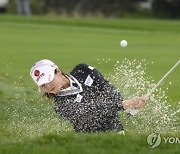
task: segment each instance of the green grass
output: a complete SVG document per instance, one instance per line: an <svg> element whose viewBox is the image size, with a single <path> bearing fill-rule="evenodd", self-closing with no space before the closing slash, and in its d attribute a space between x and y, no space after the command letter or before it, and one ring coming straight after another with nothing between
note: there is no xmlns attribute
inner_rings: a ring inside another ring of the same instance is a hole
<svg viewBox="0 0 180 154"><path fill-rule="evenodd" d="M102 153L106 154L113 153L117 154L120 153L137 153L141 154L148 153L148 154L161 153L169 154L169 152L173 153L177 153L179 152L179 148L177 144L167 144L163 143L158 147L154 149L149 148L146 143L146 135L144 134L128 134L125 136L121 136L113 133L99 134L77 134L67 133L59 135L53 133L53 134L44 135L38 138L34 138L32 139L28 138L21 141L20 142L4 144L0 145L3 154L12 154L16 152L17 153L38 153L36 154L50 153L59 154L59 153L63 154L68 153L84 153L88 154L92 153L97 154Z"/></svg>
<svg viewBox="0 0 180 154"><path fill-rule="evenodd" d="M73 134L70 124L61 119L54 113L51 101L42 99L37 93L37 89L29 75L32 64L38 60L46 58L50 59L58 64L62 70L68 73L77 63L87 63L96 67L104 74L112 73L116 61L121 61L125 58L132 60L136 59L139 60L146 59L147 66L146 77L150 76L157 82L180 58L180 33L179 29L180 25L180 21L145 19L119 19L87 18L44 17L29 17L7 16L0 16L0 107L0 153L82 153L171 153L176 153L180 150L178 144L166 144L162 143L158 148L150 149L147 144L146 140L148 133L134 133L127 131L125 136L120 136L114 133L86 134ZM165 81L163 87L169 87L167 94L169 102L175 105L179 102L180 80L179 81L180 67L177 67ZM120 48L119 43L122 39L128 40L128 46L125 48ZM175 132L169 132L171 137ZM111 59L108 63L104 61ZM169 134L162 134L166 136Z"/></svg>

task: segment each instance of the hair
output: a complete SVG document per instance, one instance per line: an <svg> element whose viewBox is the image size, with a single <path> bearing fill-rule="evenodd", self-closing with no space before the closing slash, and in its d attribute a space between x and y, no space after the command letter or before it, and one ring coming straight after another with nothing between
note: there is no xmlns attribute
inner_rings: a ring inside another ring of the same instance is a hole
<svg viewBox="0 0 180 154"><path fill-rule="evenodd" d="M49 99L55 99L55 94L46 92L43 94L43 97L45 97Z"/></svg>
<svg viewBox="0 0 180 154"><path fill-rule="evenodd" d="M46 92L43 94L43 97L47 97L49 99L55 99L56 95L54 93L50 93ZM60 69L58 68L54 70L54 74L57 74L57 72L60 72ZM61 70L61 74L65 76L66 74L62 71Z"/></svg>

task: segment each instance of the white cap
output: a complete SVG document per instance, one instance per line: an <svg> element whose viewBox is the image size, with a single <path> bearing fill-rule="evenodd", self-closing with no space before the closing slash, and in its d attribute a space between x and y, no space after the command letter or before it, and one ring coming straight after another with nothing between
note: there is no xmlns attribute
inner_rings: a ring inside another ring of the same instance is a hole
<svg viewBox="0 0 180 154"><path fill-rule="evenodd" d="M51 82L54 78L54 72L56 68L57 70L58 66L51 61L47 59L43 59L45 60L41 60L35 63L32 67L30 71L30 74L32 78L34 81L38 86L39 87L44 84Z"/></svg>

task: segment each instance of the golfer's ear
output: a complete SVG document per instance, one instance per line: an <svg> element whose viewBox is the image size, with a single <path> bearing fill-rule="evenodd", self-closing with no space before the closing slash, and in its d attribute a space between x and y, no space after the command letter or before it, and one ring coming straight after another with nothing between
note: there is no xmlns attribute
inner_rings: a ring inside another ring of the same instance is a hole
<svg viewBox="0 0 180 154"><path fill-rule="evenodd" d="M56 71L56 73L54 74L62 75L62 74L61 70L57 68Z"/></svg>

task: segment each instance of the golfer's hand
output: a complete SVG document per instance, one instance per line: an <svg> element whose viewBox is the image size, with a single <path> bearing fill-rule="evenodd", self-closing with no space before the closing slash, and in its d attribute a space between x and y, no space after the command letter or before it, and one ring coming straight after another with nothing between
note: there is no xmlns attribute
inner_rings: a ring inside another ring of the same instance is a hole
<svg viewBox="0 0 180 154"><path fill-rule="evenodd" d="M143 108L144 108L145 105L147 101L147 99L143 97L134 97L134 98L127 100L123 101L122 103L123 107L125 110L130 109L134 109L139 110Z"/></svg>

